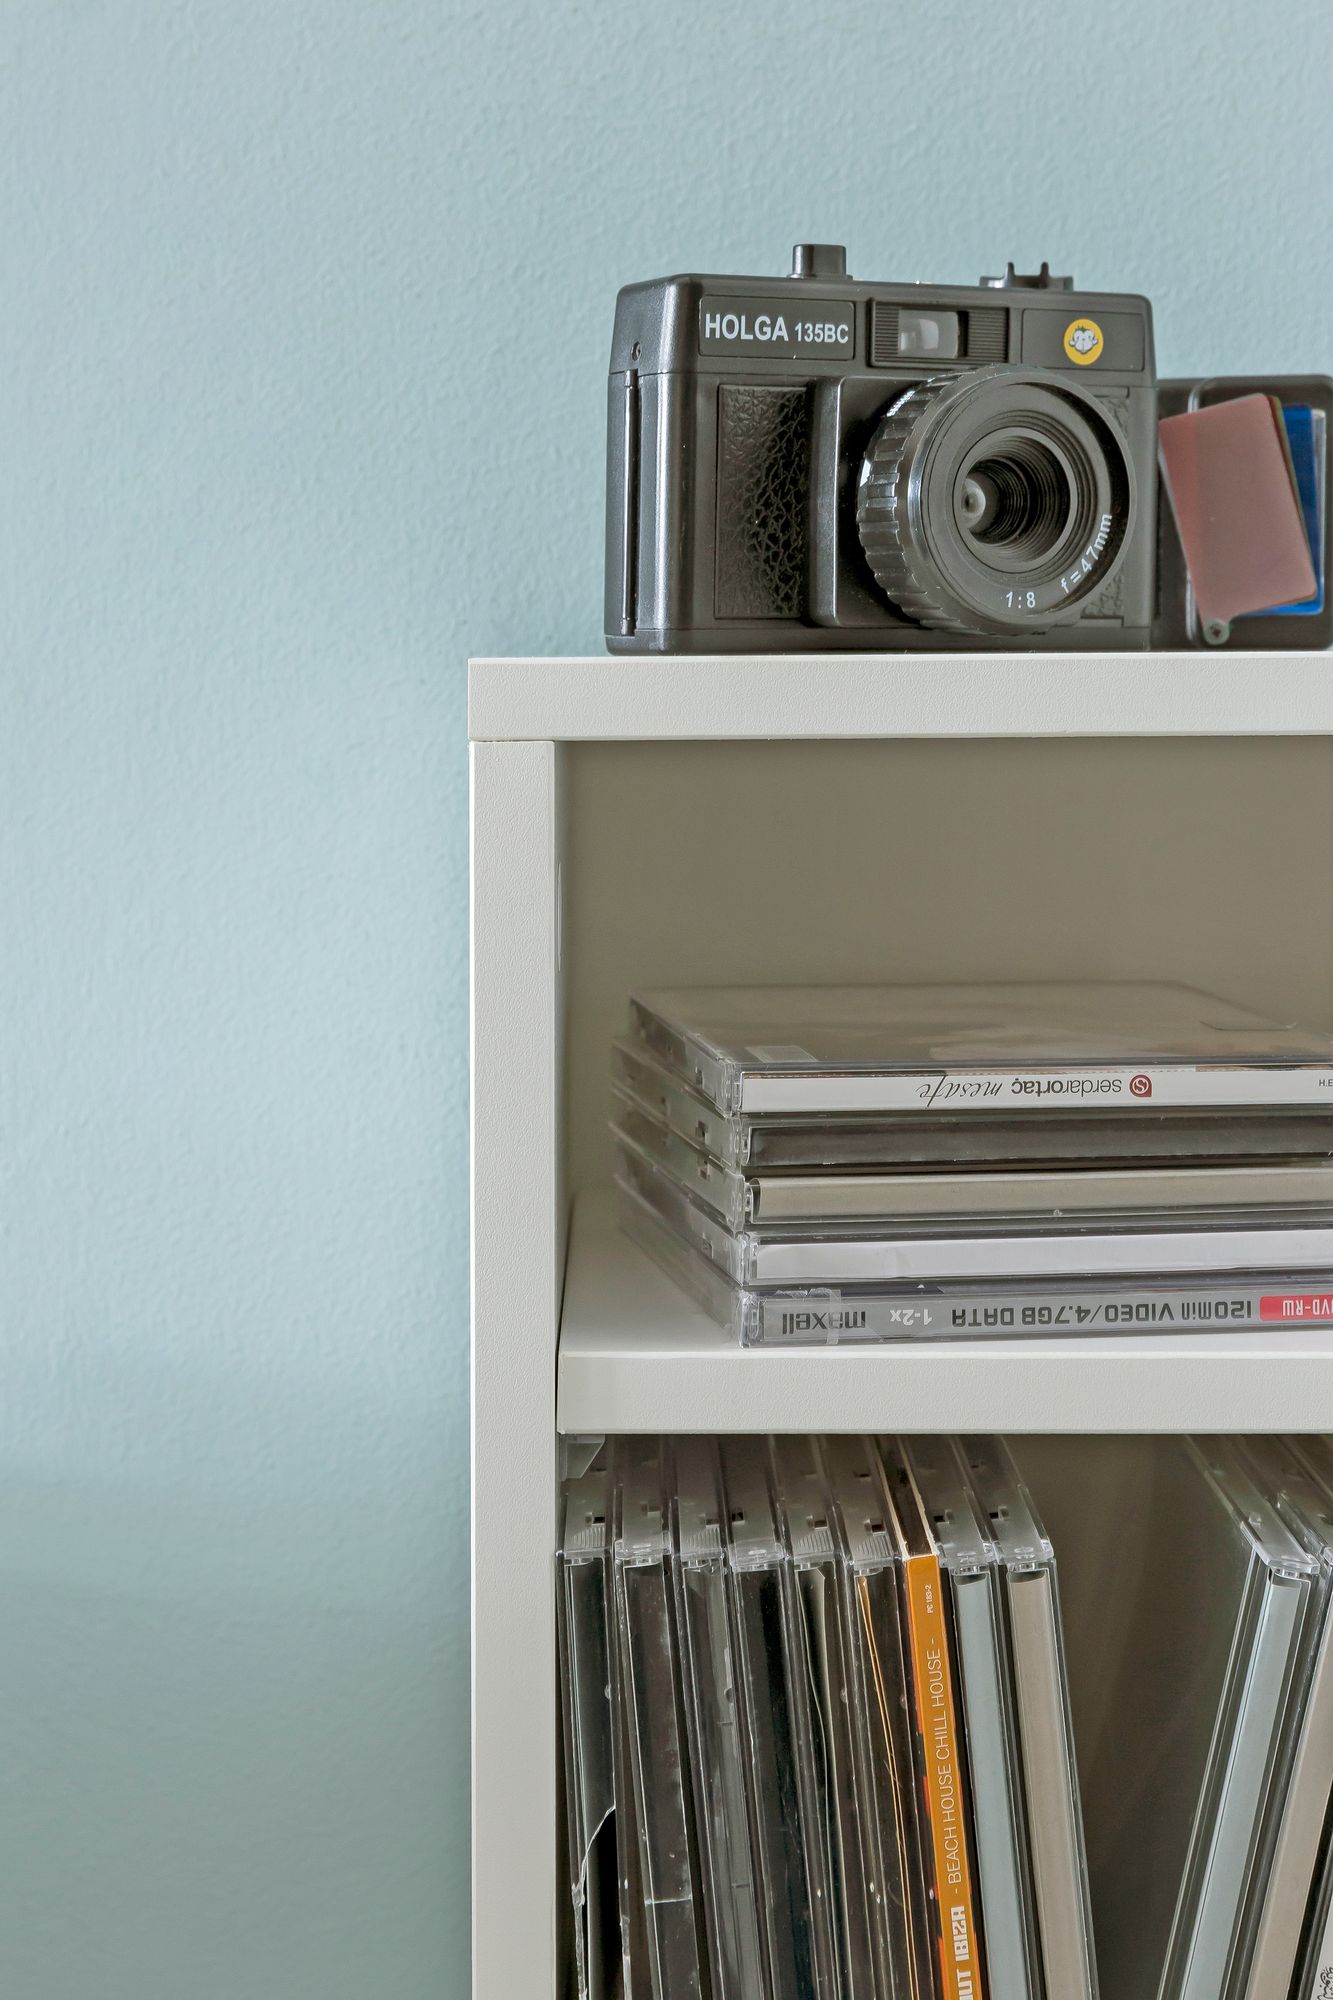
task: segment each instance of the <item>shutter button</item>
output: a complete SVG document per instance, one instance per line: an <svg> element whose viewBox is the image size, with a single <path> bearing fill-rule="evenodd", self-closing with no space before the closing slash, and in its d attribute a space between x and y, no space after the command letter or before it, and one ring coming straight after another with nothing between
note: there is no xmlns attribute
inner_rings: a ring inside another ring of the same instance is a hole
<svg viewBox="0 0 1333 2000"><path fill-rule="evenodd" d="M845 247L841 245L804 243L794 245L791 276L795 278L838 279L847 277Z"/></svg>

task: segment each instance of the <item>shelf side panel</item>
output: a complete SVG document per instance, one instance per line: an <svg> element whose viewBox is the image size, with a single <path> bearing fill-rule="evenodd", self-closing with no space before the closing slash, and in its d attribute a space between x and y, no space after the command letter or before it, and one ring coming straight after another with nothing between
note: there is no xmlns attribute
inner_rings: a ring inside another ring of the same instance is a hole
<svg viewBox="0 0 1333 2000"><path fill-rule="evenodd" d="M558 759L552 743L482 744L472 751L472 1684L473 1992L476 2000L556 1991L557 1704L552 1556L555 1545L557 1481L553 1389L563 1247L559 1106L560 1007Z"/></svg>

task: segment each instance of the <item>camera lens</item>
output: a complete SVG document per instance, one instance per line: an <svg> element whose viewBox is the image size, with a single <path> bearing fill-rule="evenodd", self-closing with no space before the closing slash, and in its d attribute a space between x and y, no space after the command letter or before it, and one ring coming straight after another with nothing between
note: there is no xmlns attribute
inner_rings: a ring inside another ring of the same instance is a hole
<svg viewBox="0 0 1333 2000"><path fill-rule="evenodd" d="M882 419L865 454L857 491L857 520L864 551L874 579L898 610L922 625L973 633L1034 631L1078 617L1117 567L1135 510L1134 481L1126 441L1095 396L1014 367L996 366L920 384L899 397Z"/></svg>
<svg viewBox="0 0 1333 2000"><path fill-rule="evenodd" d="M979 542L993 548L1004 548L1027 559L1048 556L1067 526L1072 496L1065 470L1055 453L1036 441L1016 440L1010 448L977 462L964 476L958 504L959 524Z"/></svg>

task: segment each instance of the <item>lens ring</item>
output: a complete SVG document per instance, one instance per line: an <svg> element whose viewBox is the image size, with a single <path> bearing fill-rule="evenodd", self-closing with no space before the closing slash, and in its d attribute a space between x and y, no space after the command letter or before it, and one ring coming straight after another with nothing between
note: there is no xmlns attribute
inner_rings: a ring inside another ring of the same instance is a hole
<svg viewBox="0 0 1333 2000"><path fill-rule="evenodd" d="M1039 630L1075 619L1118 569L1137 510L1134 474L1126 441L1104 407L1089 393L1011 365L920 383L900 396L882 419L864 458L856 499L858 529L872 576L896 607L920 623L943 629L1000 634Z"/></svg>

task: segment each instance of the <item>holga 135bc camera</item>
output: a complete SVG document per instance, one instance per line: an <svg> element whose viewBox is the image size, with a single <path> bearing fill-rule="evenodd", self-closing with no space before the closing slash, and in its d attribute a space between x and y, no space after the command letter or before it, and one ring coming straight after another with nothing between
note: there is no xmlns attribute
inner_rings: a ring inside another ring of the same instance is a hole
<svg viewBox="0 0 1333 2000"><path fill-rule="evenodd" d="M1157 384L1149 302L1129 294L1076 292L1068 279L1013 271L968 288L852 281L840 246L797 245L790 279L681 276L628 287L618 296L609 390L606 634L611 651L710 652L811 649L1127 649L1195 643L1322 647L1333 637L1324 589L1330 554L1325 464L1333 384L1323 377ZM1159 506L1159 443L1168 503Z"/></svg>

